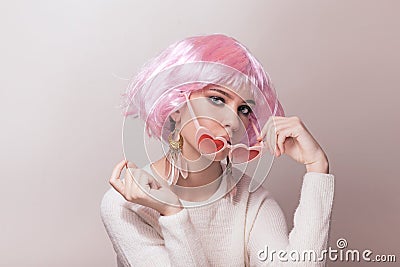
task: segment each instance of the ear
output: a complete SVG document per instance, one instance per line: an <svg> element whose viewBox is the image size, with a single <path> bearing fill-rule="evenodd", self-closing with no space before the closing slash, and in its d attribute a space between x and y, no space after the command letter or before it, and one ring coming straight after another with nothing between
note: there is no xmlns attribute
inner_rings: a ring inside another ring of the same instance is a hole
<svg viewBox="0 0 400 267"><path fill-rule="evenodd" d="M179 110L176 111L170 114L170 116L172 119L173 120L177 123L179 123L181 120L181 114Z"/></svg>

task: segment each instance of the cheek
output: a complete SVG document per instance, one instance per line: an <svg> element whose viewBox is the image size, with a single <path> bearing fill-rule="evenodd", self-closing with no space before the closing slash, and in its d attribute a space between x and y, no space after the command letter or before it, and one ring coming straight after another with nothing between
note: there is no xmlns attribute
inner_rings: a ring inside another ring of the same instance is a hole
<svg viewBox="0 0 400 267"><path fill-rule="evenodd" d="M219 129L223 128L222 124L217 120L213 118L208 119L206 118L199 118L199 124L203 126L210 130L211 132L215 134L215 133L219 133L222 131Z"/></svg>
<svg viewBox="0 0 400 267"><path fill-rule="evenodd" d="M190 122L186 124L181 128L181 133L183 137L189 141L190 140L194 139L196 131L193 122Z"/></svg>
<svg viewBox="0 0 400 267"><path fill-rule="evenodd" d="M180 132L183 137L185 142L189 144L191 146L195 148L197 148L197 146L195 138L196 132L196 128L192 120L182 125L181 130Z"/></svg>

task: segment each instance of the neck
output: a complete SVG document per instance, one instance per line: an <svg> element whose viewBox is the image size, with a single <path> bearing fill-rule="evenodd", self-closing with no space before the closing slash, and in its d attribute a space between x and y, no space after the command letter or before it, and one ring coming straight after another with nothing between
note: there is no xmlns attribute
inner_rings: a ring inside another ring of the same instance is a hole
<svg viewBox="0 0 400 267"><path fill-rule="evenodd" d="M222 174L223 170L221 165L219 161L212 161L214 162L209 162L209 166L198 171L189 171L186 179L184 179L180 173L180 175L176 185L172 189L175 194L181 199L194 202L207 200L217 191L220 185L221 181L219 178ZM190 170L190 166L188 169Z"/></svg>
<svg viewBox="0 0 400 267"><path fill-rule="evenodd" d="M183 143L182 152L181 156L186 165L187 165L185 169L189 171L186 180L180 174L180 176L177 182L177 186L190 187L197 187L209 184L213 182L219 178L222 174L223 170L220 161L213 161L200 154L191 144L187 141ZM167 159L165 160L167 164L169 164Z"/></svg>
<svg viewBox="0 0 400 267"><path fill-rule="evenodd" d="M189 171L194 169L194 166L190 166L190 164L189 163L188 170L189 170L187 178L185 179L180 175L179 180L178 178L177 184L178 186L189 187L196 187L203 186L209 184L213 182L221 176L223 171L221 164L219 161L215 161L211 162L207 162L209 166L198 171Z"/></svg>
<svg viewBox="0 0 400 267"><path fill-rule="evenodd" d="M206 185L218 179L222 175L223 171L222 165L218 160L213 162L208 162L208 164L202 163L198 163L191 165L189 163L187 178L183 178L181 173L178 180L177 185L187 187L197 187ZM158 175L165 179L167 179L168 174L167 171L169 168L169 163L168 159L164 156L159 160L151 164L156 171ZM198 168L198 166L208 166L204 168ZM194 171L199 169L199 171Z"/></svg>
<svg viewBox="0 0 400 267"><path fill-rule="evenodd" d="M220 181L219 177L222 175L223 171L220 161L214 161L208 163L206 168L202 168L201 171L190 171L190 165L187 177L185 180L180 174L176 185L171 187L171 190L181 199L188 201L194 201L194 202L207 200L210 197L216 192L220 185ZM162 174L162 178L166 179L168 173L165 172L169 163L168 159L164 157L151 165L156 169L158 174ZM192 170L195 167L191 166Z"/></svg>

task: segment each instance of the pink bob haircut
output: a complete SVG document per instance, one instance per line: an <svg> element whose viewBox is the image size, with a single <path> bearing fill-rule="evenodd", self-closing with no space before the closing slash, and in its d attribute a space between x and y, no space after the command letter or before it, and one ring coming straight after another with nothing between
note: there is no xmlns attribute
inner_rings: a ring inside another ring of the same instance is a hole
<svg viewBox="0 0 400 267"><path fill-rule="evenodd" d="M208 62L224 64L247 76L247 77L261 92L267 103L272 114L276 116L284 116L284 111L277 97L269 76L264 70L261 64L250 52L246 47L233 38L222 34L213 34L209 35L189 37L174 43L154 58L146 63L138 74L131 80L125 93L122 94L122 102L121 107L124 111L123 113L126 117L130 116L142 118L146 125L146 133L151 137L156 137L157 139L167 141L169 133L175 128L174 122L168 117L172 112L180 108L186 101L181 92L190 92L204 88L208 84L203 84L199 83L190 85L183 85L177 90L166 90L160 93L158 89L151 90L143 89L147 81L159 73L169 68L184 64L200 62ZM248 127L247 132L249 140L255 140L255 134L252 127ZM164 127L167 123L170 127Z"/></svg>

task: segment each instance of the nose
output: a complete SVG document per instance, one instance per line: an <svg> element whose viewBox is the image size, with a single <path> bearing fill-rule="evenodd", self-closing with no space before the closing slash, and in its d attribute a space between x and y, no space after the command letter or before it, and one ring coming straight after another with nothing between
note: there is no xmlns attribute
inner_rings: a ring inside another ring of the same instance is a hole
<svg viewBox="0 0 400 267"><path fill-rule="evenodd" d="M232 139L234 132L238 131L238 130L240 126L240 119L238 115L230 108L226 108L226 109L224 112L224 117L222 123L222 124L227 132L227 133Z"/></svg>

